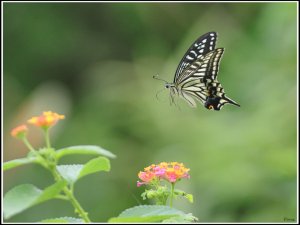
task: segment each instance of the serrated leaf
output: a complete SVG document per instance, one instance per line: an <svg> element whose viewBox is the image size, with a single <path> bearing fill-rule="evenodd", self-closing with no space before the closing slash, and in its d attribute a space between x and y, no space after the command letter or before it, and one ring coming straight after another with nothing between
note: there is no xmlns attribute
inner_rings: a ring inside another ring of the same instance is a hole
<svg viewBox="0 0 300 225"><path fill-rule="evenodd" d="M81 171L84 166L79 164L75 164L77 165L61 165L57 166L57 170L68 183L71 184L75 183L78 178L79 175Z"/></svg>
<svg viewBox="0 0 300 225"><path fill-rule="evenodd" d="M48 200L53 198L59 194L59 193L66 184L66 182L62 181L60 181L48 187L44 190L42 190L38 188L31 184L25 184L15 187L6 193L4 197L4 218L7 219L19 213L32 206L37 204Z"/></svg>
<svg viewBox="0 0 300 225"><path fill-rule="evenodd" d="M190 223L198 221L198 218L193 216L190 212L189 214L182 215L166 219L161 222L163 223Z"/></svg>
<svg viewBox="0 0 300 225"><path fill-rule="evenodd" d="M185 214L181 211L174 208L171 208L167 206L151 205L142 205L140 206L135 206L137 207L130 208L124 211L117 217L112 218L107 222L159 222L173 217L177 217Z"/></svg>
<svg viewBox="0 0 300 225"><path fill-rule="evenodd" d="M69 184L73 184L79 179L90 174L102 171L109 171L110 169L110 164L108 159L104 157L99 157L89 161L84 165L79 164L73 165L61 165L57 166L58 171Z"/></svg>
<svg viewBox="0 0 300 225"><path fill-rule="evenodd" d="M84 223L84 221L83 220L79 218L69 217L62 217L58 218L56 218L46 219L39 222L43 223Z"/></svg>
<svg viewBox="0 0 300 225"><path fill-rule="evenodd" d="M161 216L157 216L139 217L116 217L109 219L108 223L132 223L137 222L135 223L146 222L150 222L148 223L154 222L158 222L163 221L165 220L173 217L177 215L159 215Z"/></svg>
<svg viewBox="0 0 300 225"><path fill-rule="evenodd" d="M57 159L59 159L64 156L68 155L81 154L95 154L105 156L109 158L114 158L116 157L113 153L98 146L88 145L85 145L81 146L72 146L60 149L56 151L56 155Z"/></svg>
<svg viewBox="0 0 300 225"><path fill-rule="evenodd" d="M183 212L174 208L172 208L168 206L150 205L139 205L141 206L137 206L127 209L120 214L119 217L137 216L141 216L158 215L164 215L177 214L179 215L184 214Z"/></svg>
<svg viewBox="0 0 300 225"><path fill-rule="evenodd" d="M109 171L110 169L110 163L108 159L104 157L98 157L98 158L90 160L89 162L85 164L80 173L78 179L87 175L93 173L101 171Z"/></svg>
<svg viewBox="0 0 300 225"><path fill-rule="evenodd" d="M36 158L32 157L27 157L29 158L24 158L16 159L9 161L5 162L3 165L3 171L7 170L23 165L31 163L35 163L37 161Z"/></svg>

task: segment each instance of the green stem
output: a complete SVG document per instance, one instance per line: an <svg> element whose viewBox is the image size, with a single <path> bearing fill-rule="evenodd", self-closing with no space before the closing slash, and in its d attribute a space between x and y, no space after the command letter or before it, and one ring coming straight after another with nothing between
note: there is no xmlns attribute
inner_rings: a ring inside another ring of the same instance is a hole
<svg viewBox="0 0 300 225"><path fill-rule="evenodd" d="M88 223L92 223L91 222L88 216L88 213L84 211L84 210L73 194L71 190L70 191L67 187L63 189L64 192L67 196L71 202L75 209L75 210L84 221Z"/></svg>
<svg viewBox="0 0 300 225"><path fill-rule="evenodd" d="M22 137L22 140L26 146L32 153L36 154L37 152L32 146L29 142L25 136L23 139Z"/></svg>
<svg viewBox="0 0 300 225"><path fill-rule="evenodd" d="M171 190L170 203L170 207L174 206L173 205L174 189L175 183L171 183Z"/></svg>
<svg viewBox="0 0 300 225"><path fill-rule="evenodd" d="M64 195L59 195L55 197L57 199L64 200L68 201L69 199Z"/></svg>
<svg viewBox="0 0 300 225"><path fill-rule="evenodd" d="M72 204L75 209L75 212L87 223L91 223L91 221L88 216L88 213L84 211L84 210L80 204L75 197L72 190L71 190L67 187L66 186L63 190L63 191L68 199ZM52 173L56 181L59 181L64 179L60 176L60 175L55 168L52 171Z"/></svg>
<svg viewBox="0 0 300 225"><path fill-rule="evenodd" d="M50 141L49 132L49 128L45 128L44 130L45 132L45 136L46 144L47 148L51 148Z"/></svg>
<svg viewBox="0 0 300 225"><path fill-rule="evenodd" d="M66 187L63 189L64 195L65 193L66 200L69 200L75 209L75 212L87 223L91 223L91 221L88 216L88 213L84 211L84 210L73 194L73 188ZM65 179L58 173L58 172L56 168L56 163L54 164L50 164L50 162L46 159L42 157L42 164L47 168L50 170L56 181L61 181ZM49 128L45 128L44 130L45 134L46 145L49 150L51 148L49 134ZM34 149L30 144L26 138L22 138L26 146L32 151L38 155L40 154L36 151ZM58 197L62 199L63 199L63 196Z"/></svg>

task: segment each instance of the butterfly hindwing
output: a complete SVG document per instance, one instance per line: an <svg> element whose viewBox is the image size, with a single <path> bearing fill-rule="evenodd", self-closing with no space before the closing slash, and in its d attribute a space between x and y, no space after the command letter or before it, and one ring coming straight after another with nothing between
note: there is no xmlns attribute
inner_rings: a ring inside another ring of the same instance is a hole
<svg viewBox="0 0 300 225"><path fill-rule="evenodd" d="M202 69L205 69L205 65L206 65L205 78L215 80L217 76L219 70L219 66L221 58L224 52L224 48L219 48L212 51L205 56L204 58L204 62L201 66ZM200 72L199 70L194 73L193 76L195 76Z"/></svg>
<svg viewBox="0 0 300 225"><path fill-rule="evenodd" d="M217 33L215 32L208 32L197 39L191 46L187 51L180 62L177 68L174 79L174 83L176 83L179 78L180 80L180 77L183 71L188 67L196 60L202 57L212 50L214 50L217 38Z"/></svg>
<svg viewBox="0 0 300 225"><path fill-rule="evenodd" d="M229 103L239 106L237 103L225 96L225 92L221 85L217 80L217 76L219 68L220 61L222 56L224 52L224 48L219 48L212 51L201 57L191 64L183 73L180 77L183 78L176 84L181 87L182 93L192 96L202 103L205 107L209 109L220 110L224 104Z"/></svg>

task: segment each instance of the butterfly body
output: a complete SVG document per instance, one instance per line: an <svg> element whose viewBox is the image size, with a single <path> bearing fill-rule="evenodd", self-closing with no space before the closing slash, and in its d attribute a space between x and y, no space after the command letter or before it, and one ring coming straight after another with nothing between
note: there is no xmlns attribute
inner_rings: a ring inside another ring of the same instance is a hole
<svg viewBox="0 0 300 225"><path fill-rule="evenodd" d="M191 107L196 107L195 99L203 104L207 109L214 110L219 110L227 103L239 106L241 106L226 96L224 90L218 81L217 78L220 60L224 52L224 48L215 48L217 36L216 32L208 32L196 40L188 50L179 64L175 74L173 83L166 83L165 87L170 89L170 95L171 103L174 103L174 97L178 96L184 99Z"/></svg>

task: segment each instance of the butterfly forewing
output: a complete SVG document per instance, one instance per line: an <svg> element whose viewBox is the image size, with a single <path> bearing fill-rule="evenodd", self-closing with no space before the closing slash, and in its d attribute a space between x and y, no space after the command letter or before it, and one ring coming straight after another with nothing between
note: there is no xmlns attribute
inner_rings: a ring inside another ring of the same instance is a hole
<svg viewBox="0 0 300 225"><path fill-rule="evenodd" d="M220 60L224 51L224 49L222 48L218 48L208 53L204 56L202 56L196 60L188 67L184 70L177 80L176 84L179 85L184 82L190 80L199 79L203 82L215 80L216 79L219 67Z"/></svg>
<svg viewBox="0 0 300 225"><path fill-rule="evenodd" d="M177 68L174 79L174 84L179 79L183 71L188 67L196 60L202 57L208 53L209 52L215 49L215 47L217 36L216 32L208 32L197 39L187 51L180 62Z"/></svg>
<svg viewBox="0 0 300 225"><path fill-rule="evenodd" d="M221 85L217 80L217 76L219 68L220 61L223 54L224 50L223 48L218 48L208 53L204 56L202 56L194 62L182 72L179 79L176 84L181 90L183 95L185 96L187 95L192 96L202 103L206 108L210 108L216 110L220 110L224 104L229 103L240 106L232 100L225 96L225 92ZM183 99L188 100L186 97Z"/></svg>

